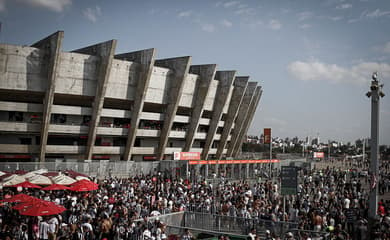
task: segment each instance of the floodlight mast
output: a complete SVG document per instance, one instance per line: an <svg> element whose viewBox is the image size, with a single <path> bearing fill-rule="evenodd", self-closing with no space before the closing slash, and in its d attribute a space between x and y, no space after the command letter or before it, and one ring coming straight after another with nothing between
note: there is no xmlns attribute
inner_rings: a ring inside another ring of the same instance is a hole
<svg viewBox="0 0 390 240"><path fill-rule="evenodd" d="M372 75L372 79L370 89L370 91L366 93L367 97L371 98L371 140L370 147L371 151L370 158L370 172L369 205L369 209L368 213L370 234L374 233L373 232L373 226L375 219L377 215L378 203L378 194L379 172L379 163L378 159L379 153L379 113L380 99L386 95L382 92L383 84L380 85L378 79L378 73L374 72Z"/></svg>

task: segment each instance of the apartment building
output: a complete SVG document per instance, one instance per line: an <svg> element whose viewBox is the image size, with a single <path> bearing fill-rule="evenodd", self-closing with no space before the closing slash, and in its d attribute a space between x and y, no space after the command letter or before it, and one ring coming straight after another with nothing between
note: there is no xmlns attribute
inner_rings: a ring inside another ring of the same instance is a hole
<svg viewBox="0 0 390 240"><path fill-rule="evenodd" d="M64 32L59 31L29 46L0 44L0 161L51 161L55 159L100 160L128 160L139 161L173 159L173 152L200 152L202 159L220 159L226 157L233 157L238 154L254 115L262 93L261 87L255 82L251 82L247 76L239 76L236 71L219 70L216 64L191 65L191 56L163 59L157 59L155 48L119 54L115 53L116 39L68 52L62 51Z"/></svg>

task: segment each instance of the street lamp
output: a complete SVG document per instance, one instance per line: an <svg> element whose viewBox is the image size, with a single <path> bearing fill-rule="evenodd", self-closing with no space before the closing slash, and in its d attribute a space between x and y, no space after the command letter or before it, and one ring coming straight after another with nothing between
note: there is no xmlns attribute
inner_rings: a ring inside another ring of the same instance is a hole
<svg viewBox="0 0 390 240"><path fill-rule="evenodd" d="M370 172L370 185L369 206L369 210L368 215L370 223L370 230L372 230L373 223L375 218L377 214L378 194L379 170L378 158L379 148L379 107L380 99L386 95L382 92L383 84L379 84L378 77L378 73L374 72L372 75L372 79L370 89L370 91L366 93L367 97L371 98L371 139Z"/></svg>

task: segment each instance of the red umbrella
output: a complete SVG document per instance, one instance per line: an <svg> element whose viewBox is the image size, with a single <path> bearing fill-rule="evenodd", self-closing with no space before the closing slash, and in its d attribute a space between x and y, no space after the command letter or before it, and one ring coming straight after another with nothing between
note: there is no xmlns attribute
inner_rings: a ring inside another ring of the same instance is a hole
<svg viewBox="0 0 390 240"><path fill-rule="evenodd" d="M42 190L68 190L72 188L63 185L57 184L52 184L52 185L42 188Z"/></svg>
<svg viewBox="0 0 390 240"><path fill-rule="evenodd" d="M99 187L99 185L91 181L83 179L84 180L77 181L76 183L72 184L70 190L75 191L88 191L97 190Z"/></svg>
<svg viewBox="0 0 390 240"><path fill-rule="evenodd" d="M16 205L13 207L12 208L16 210L21 210L26 208L31 207L43 201L45 201L38 198L34 198L34 197L26 201Z"/></svg>
<svg viewBox="0 0 390 240"><path fill-rule="evenodd" d="M66 210L66 208L60 205L58 205L52 202L44 201L40 201L40 202L25 208L19 211L20 214L23 215L34 216L53 215L60 213Z"/></svg>
<svg viewBox="0 0 390 240"><path fill-rule="evenodd" d="M29 182L30 181L26 181L15 185L12 185L12 187L16 187L31 188L42 188L39 186L34 184Z"/></svg>
<svg viewBox="0 0 390 240"><path fill-rule="evenodd" d="M23 170L15 170L14 173L20 175L22 175L28 173L27 171Z"/></svg>
<svg viewBox="0 0 390 240"><path fill-rule="evenodd" d="M25 202L29 200L34 198L34 197L24 194L18 194L11 197L11 198L0 200L0 202L17 202L15 203Z"/></svg>
<svg viewBox="0 0 390 240"><path fill-rule="evenodd" d="M60 175L59 174L59 172L49 172L45 173L40 174L47 177L52 177Z"/></svg>

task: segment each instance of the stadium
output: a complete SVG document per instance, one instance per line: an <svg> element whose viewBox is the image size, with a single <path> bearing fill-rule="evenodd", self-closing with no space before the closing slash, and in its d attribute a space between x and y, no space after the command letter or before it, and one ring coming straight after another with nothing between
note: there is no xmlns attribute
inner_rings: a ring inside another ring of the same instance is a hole
<svg viewBox="0 0 390 240"><path fill-rule="evenodd" d="M0 43L0 161L30 162L44 162L74 160L146 161L173 160L175 152L192 152L199 153L199 159L223 159L237 156L252 120L262 94L262 88L254 81L249 81L249 76L239 76L236 71L218 70L216 64L191 65L192 56L163 59L156 59L156 49L149 49L119 54L115 52L117 41L113 40L67 52L61 50L65 32L59 31L27 47Z"/></svg>

